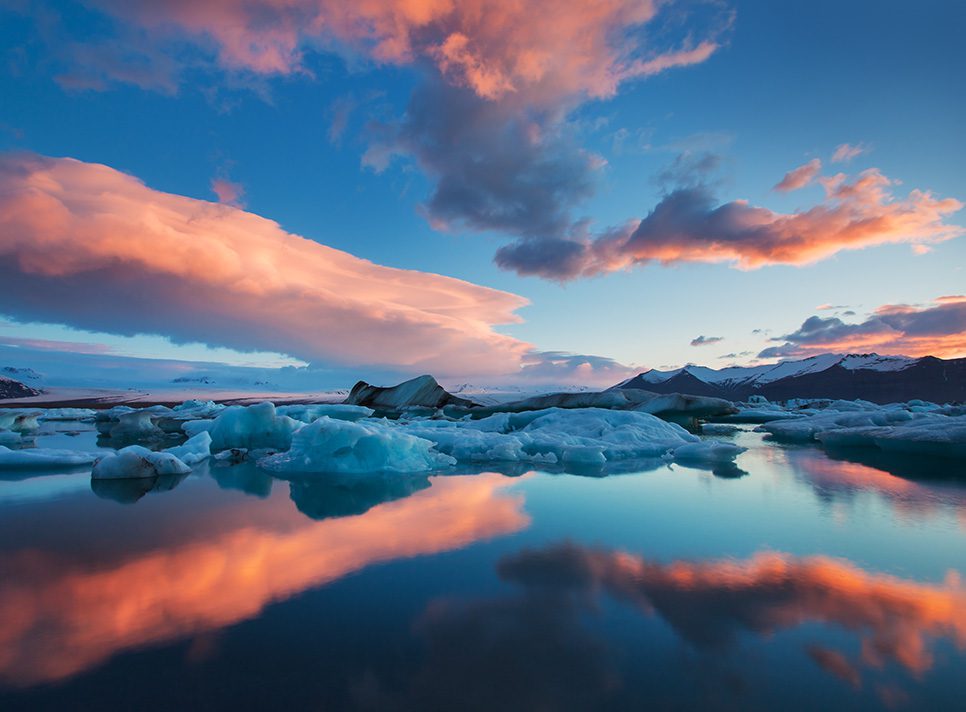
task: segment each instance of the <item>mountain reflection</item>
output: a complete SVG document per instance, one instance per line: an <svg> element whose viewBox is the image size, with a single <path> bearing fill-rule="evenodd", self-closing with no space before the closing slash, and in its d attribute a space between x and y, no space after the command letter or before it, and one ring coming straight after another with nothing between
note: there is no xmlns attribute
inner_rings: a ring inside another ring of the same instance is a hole
<svg viewBox="0 0 966 712"><path fill-rule="evenodd" d="M947 511L958 517L962 527L966 528L966 488L962 483L950 480L933 480L925 482L898 476L875 466L856 461L826 459L812 456L807 452L789 452L789 461L797 475L806 480L820 498L827 500L850 500L864 493L871 492L889 501L897 512L909 518L919 518Z"/></svg>
<svg viewBox="0 0 966 712"><path fill-rule="evenodd" d="M240 521L213 536L197 537L175 547L129 552L106 561L76 564L50 551L27 549L0 556L0 681L19 686L61 679L95 666L119 651L204 633L257 615L266 605L333 580L374 563L460 548L476 541L521 530L529 524L521 496L504 491L514 482L495 474L466 477L436 477L430 487L401 500L373 507L363 515L315 522L294 513L273 524Z"/></svg>

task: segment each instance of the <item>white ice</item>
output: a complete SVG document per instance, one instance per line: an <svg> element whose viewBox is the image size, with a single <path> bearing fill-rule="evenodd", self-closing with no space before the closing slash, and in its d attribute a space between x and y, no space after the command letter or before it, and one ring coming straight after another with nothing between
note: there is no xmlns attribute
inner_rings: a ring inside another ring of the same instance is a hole
<svg viewBox="0 0 966 712"><path fill-rule="evenodd" d="M863 401L833 401L822 411L792 420L762 424L758 429L782 440L806 442L818 441L827 446L850 447L874 447L889 451L960 458L966 458L966 414L957 406L940 406L919 401L902 404L877 405Z"/></svg>
<svg viewBox="0 0 966 712"><path fill-rule="evenodd" d="M165 452L173 455L183 462L188 465L193 465L206 459L211 456L211 447L212 439L210 435L206 430L190 438L182 445L165 449Z"/></svg>
<svg viewBox="0 0 966 712"><path fill-rule="evenodd" d="M190 473L191 467L169 452L155 452L138 445L132 445L103 456L95 462L92 472L92 479L131 479L151 477L162 475L178 475Z"/></svg>
<svg viewBox="0 0 966 712"><path fill-rule="evenodd" d="M17 450L12 450L4 446L0 446L0 469L45 468L70 467L88 465L95 461L99 454L79 451L42 448L33 448Z"/></svg>

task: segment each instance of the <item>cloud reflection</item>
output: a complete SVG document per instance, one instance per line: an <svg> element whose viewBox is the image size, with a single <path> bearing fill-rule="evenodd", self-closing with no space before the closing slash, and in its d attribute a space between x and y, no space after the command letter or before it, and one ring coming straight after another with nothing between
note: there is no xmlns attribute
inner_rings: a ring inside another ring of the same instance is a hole
<svg viewBox="0 0 966 712"><path fill-rule="evenodd" d="M492 473L478 476L434 478L432 487L399 501L376 506L363 515L317 522L288 516L273 525L239 522L228 530L167 549L161 548L106 562L73 564L47 551L23 550L0 556L0 680L18 687L61 679L92 667L123 650L205 633L255 616L267 605L334 580L373 563L455 549L483 539L519 531L529 524L521 496L504 491L514 482Z"/></svg>
<svg viewBox="0 0 966 712"><path fill-rule="evenodd" d="M732 644L740 632L765 636L807 624L821 623L858 636L862 650L861 663L876 668L891 660L919 676L934 664L929 641L946 638L966 650L966 588L953 573L941 584L927 584L865 571L849 562L822 556L797 558L787 554L764 552L744 561L728 560L698 562L680 561L664 564L625 553L566 544L541 550L524 552L501 562L500 575L528 587L550 588L564 591L603 592L646 613L656 612L686 641L700 649L723 650ZM825 651L820 656L825 663L845 671L846 658Z"/></svg>

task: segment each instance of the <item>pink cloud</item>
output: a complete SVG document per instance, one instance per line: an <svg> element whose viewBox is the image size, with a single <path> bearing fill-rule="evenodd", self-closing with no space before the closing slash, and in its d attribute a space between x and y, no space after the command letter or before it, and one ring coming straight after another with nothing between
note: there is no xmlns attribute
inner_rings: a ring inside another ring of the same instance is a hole
<svg viewBox="0 0 966 712"><path fill-rule="evenodd" d="M858 156L868 152L869 148L862 144L853 145L846 143L838 145L831 158L832 162L843 162L847 163Z"/></svg>
<svg viewBox="0 0 966 712"><path fill-rule="evenodd" d="M820 159L813 159L805 164L786 173L783 179L773 188L777 191L785 192L797 190L811 183L820 172L822 165Z"/></svg>
<svg viewBox="0 0 966 712"><path fill-rule="evenodd" d="M240 183L234 182L221 178L214 178L211 183L211 188L217 197L219 202L236 207L243 207L242 199L244 195L244 188Z"/></svg>
<svg viewBox="0 0 966 712"><path fill-rule="evenodd" d="M36 349L47 351L61 351L71 353L100 355L114 353L114 349L110 345L99 343L88 343L57 340L0 336L0 344L21 348Z"/></svg>
<svg viewBox="0 0 966 712"><path fill-rule="evenodd" d="M810 316L796 331L771 339L782 345L767 348L759 354L759 358L790 357L805 357L826 352L870 352L915 356L931 355L943 358L966 357L966 296L956 295L937 298L929 305L883 305L864 321L850 324L836 317Z"/></svg>
<svg viewBox="0 0 966 712"><path fill-rule="evenodd" d="M186 36L201 45L211 47L221 67L266 75L304 72L303 51L308 47L341 43L384 63L407 64L428 57L454 83L472 88L479 96L494 99L510 94L553 100L575 95L602 97L614 95L621 81L705 61L719 46L711 39L669 50L642 46L642 34L634 31L654 19L663 3L653 0L597 0L575 3L557 3L546 0L370 0L348 3L337 0L220 0L216 2L129 0L94 0L97 6L128 24L159 34Z"/></svg>
<svg viewBox="0 0 966 712"><path fill-rule="evenodd" d="M914 189L904 198L897 197L892 190L897 183L874 168L864 171L851 180L843 174L816 178L827 191L824 201L806 210L788 214L779 213L738 200L719 205L706 186L681 188L667 195L644 220L594 236L578 234L570 238L521 241L502 247L497 254L497 264L524 274L535 274L562 280L617 270L652 261L670 264L681 262L731 262L746 270L774 264L806 265L843 251L893 243L934 244L961 236L966 230L945 220L964 206L958 199L936 197L930 192Z"/></svg>
<svg viewBox="0 0 966 712"><path fill-rule="evenodd" d="M384 267L287 232L276 223L240 209L153 190L135 178L102 165L20 154L0 157L0 294L5 312L17 318L69 324L81 328L120 334L163 334L178 342L198 342L244 350L280 351L313 363L388 365L404 370L450 375L516 373L530 345L494 331L493 325L520 321L514 311L528 303L519 296L434 274Z"/></svg>

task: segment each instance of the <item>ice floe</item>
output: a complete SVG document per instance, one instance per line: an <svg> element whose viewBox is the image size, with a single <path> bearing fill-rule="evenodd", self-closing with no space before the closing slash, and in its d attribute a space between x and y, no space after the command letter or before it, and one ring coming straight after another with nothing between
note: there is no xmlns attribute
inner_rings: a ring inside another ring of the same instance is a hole
<svg viewBox="0 0 966 712"><path fill-rule="evenodd" d="M139 445L132 445L123 448L114 453L104 455L95 462L92 472L92 479L127 479L156 477L162 475L181 475L190 473L191 467L170 452L156 452Z"/></svg>
<svg viewBox="0 0 966 712"><path fill-rule="evenodd" d="M877 405L864 401L832 401L821 411L794 419L761 424L758 429L779 440L803 442L817 441L828 447L873 447L888 451L959 458L966 458L966 414L960 406L941 406L918 401L902 404Z"/></svg>
<svg viewBox="0 0 966 712"><path fill-rule="evenodd" d="M76 467L90 465L100 454L96 453L57 449L41 448L33 448L14 450L0 445L0 469L28 469L43 468Z"/></svg>

